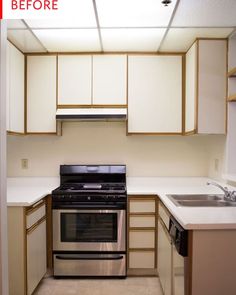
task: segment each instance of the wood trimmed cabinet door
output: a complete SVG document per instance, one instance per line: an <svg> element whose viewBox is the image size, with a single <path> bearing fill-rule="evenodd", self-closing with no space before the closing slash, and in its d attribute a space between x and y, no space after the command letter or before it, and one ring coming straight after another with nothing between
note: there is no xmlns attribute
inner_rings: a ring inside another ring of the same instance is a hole
<svg viewBox="0 0 236 295"><path fill-rule="evenodd" d="M182 134L182 61L183 57L179 55L149 56L130 55L128 58L128 133L140 134Z"/></svg>
<svg viewBox="0 0 236 295"><path fill-rule="evenodd" d="M82 106L91 105L92 97L92 78L91 80L92 72L92 55L59 55L58 58L58 107L68 106Z"/></svg>
<svg viewBox="0 0 236 295"><path fill-rule="evenodd" d="M24 79L25 69L25 59L23 54L14 46L8 41L7 52L7 72L6 76L7 84L7 130L11 133L24 134L25 130L25 125L24 127L25 119L25 102L24 83L25 77Z"/></svg>
<svg viewBox="0 0 236 295"><path fill-rule="evenodd" d="M31 295L47 271L47 252L46 229L46 204L44 199L30 207L8 207L8 240L9 282L9 295Z"/></svg>
<svg viewBox="0 0 236 295"><path fill-rule="evenodd" d="M56 89L57 85L56 78L56 55L44 56L39 56L35 55L33 56L27 56L27 133L29 134L33 133L38 134L42 133L49 134L56 134L56 95L57 91Z"/></svg>
<svg viewBox="0 0 236 295"><path fill-rule="evenodd" d="M185 134L191 134L195 133L200 134L225 134L226 130L226 93L227 85L226 81L227 71L227 39L198 39L191 47L186 54L186 92L185 115Z"/></svg>
<svg viewBox="0 0 236 295"><path fill-rule="evenodd" d="M157 250L156 252L157 230L156 226L157 224L157 201L156 196L135 196L131 195L133 196L128 196L128 275L152 275L156 274L156 268Z"/></svg>
<svg viewBox="0 0 236 295"><path fill-rule="evenodd" d="M93 97L92 101L93 105L104 106L102 105L111 106L126 106L127 102L127 55L94 55L93 58Z"/></svg>

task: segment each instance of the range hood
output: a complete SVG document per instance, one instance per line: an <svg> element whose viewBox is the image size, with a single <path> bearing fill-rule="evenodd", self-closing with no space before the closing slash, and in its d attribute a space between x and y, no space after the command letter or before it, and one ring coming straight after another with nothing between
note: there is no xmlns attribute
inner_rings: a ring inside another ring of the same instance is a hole
<svg viewBox="0 0 236 295"><path fill-rule="evenodd" d="M70 108L72 109L67 108L69 109L57 109L56 116L56 120L61 121L122 121L126 120L127 115L127 111L126 108Z"/></svg>

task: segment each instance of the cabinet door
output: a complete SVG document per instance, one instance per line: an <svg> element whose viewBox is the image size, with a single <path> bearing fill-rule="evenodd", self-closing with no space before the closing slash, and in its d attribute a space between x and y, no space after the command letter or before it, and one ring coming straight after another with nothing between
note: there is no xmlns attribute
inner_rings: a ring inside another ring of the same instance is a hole
<svg viewBox="0 0 236 295"><path fill-rule="evenodd" d="M196 126L196 112L197 90L197 45L195 42L190 49L188 51L186 55L186 92L185 113L185 132L195 132Z"/></svg>
<svg viewBox="0 0 236 295"><path fill-rule="evenodd" d="M75 55L71 56L59 55L58 58L58 105L91 105L91 94L92 72L91 74L92 66L92 57L84 55L85 56L79 56Z"/></svg>
<svg viewBox="0 0 236 295"><path fill-rule="evenodd" d="M45 220L37 226L37 227L27 234L27 285L28 295L32 294L34 290L38 284L45 274L47 269L46 260L46 253L47 255L46 246L46 220Z"/></svg>
<svg viewBox="0 0 236 295"><path fill-rule="evenodd" d="M169 134L182 132L182 56L129 56L128 67L129 71L128 100L128 133L167 133Z"/></svg>
<svg viewBox="0 0 236 295"><path fill-rule="evenodd" d="M10 44L11 46L10 42L7 42L6 62L6 130L9 131L10 131L10 92L9 94L10 86Z"/></svg>
<svg viewBox="0 0 236 295"><path fill-rule="evenodd" d="M8 100L8 104L7 102L9 114L8 125L8 130L12 132L24 133L24 112L25 114L24 105L24 55L17 49L13 45L9 43L8 48L8 71L7 75L8 75L7 83L8 91L7 89Z"/></svg>
<svg viewBox="0 0 236 295"><path fill-rule="evenodd" d="M56 56L28 56L27 59L27 133L56 133L56 118L55 120L56 112Z"/></svg>
<svg viewBox="0 0 236 295"><path fill-rule="evenodd" d="M97 55L93 57L93 105L126 105L126 98L127 64L127 57L124 55Z"/></svg>
<svg viewBox="0 0 236 295"><path fill-rule="evenodd" d="M226 76L227 70L226 66L227 60L227 40L199 40L199 68L198 79L199 83L198 90L198 133L205 134L225 134L226 116Z"/></svg>
<svg viewBox="0 0 236 295"><path fill-rule="evenodd" d="M164 295L171 295L172 293L172 269L171 271L172 265L172 246L169 238L166 233L164 229L164 226L159 219L158 224L158 272L161 285L164 292Z"/></svg>

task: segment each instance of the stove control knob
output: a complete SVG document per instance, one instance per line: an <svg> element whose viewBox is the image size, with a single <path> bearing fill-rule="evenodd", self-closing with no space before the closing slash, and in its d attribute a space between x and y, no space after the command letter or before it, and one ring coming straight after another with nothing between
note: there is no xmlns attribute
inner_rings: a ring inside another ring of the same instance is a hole
<svg viewBox="0 0 236 295"><path fill-rule="evenodd" d="M90 195L89 197L88 195L87 200L89 200L90 202L91 198Z"/></svg>

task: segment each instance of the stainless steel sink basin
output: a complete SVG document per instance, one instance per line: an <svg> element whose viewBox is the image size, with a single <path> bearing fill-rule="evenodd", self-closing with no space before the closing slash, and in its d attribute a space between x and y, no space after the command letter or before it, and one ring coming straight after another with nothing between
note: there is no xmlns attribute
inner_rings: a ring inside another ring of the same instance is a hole
<svg viewBox="0 0 236 295"><path fill-rule="evenodd" d="M181 206L188 207L186 206L193 207L229 207L236 206L236 202L233 202L224 200L224 195L210 194L197 194L193 195L187 194L189 195L167 195L168 198L177 206Z"/></svg>

